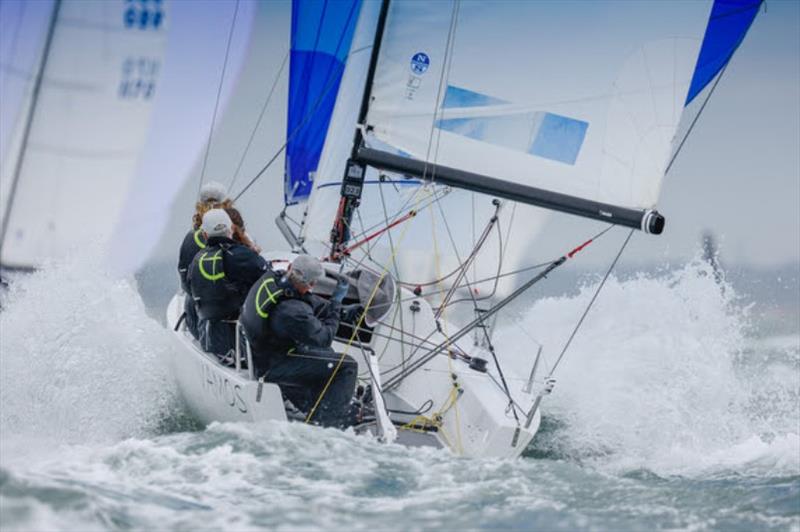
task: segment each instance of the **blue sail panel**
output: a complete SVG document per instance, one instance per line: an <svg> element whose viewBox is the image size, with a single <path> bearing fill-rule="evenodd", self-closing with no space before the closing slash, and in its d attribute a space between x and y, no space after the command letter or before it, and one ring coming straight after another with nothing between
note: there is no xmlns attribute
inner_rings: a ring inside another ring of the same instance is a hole
<svg viewBox="0 0 800 532"><path fill-rule="evenodd" d="M744 38L760 8L762 0L715 0L711 12L694 73L692 79L685 104L687 105L711 82L728 62Z"/></svg>
<svg viewBox="0 0 800 532"><path fill-rule="evenodd" d="M318 165L355 28L361 0L294 0L292 6L291 41L284 200L287 205L304 201L311 192L314 173Z"/></svg>

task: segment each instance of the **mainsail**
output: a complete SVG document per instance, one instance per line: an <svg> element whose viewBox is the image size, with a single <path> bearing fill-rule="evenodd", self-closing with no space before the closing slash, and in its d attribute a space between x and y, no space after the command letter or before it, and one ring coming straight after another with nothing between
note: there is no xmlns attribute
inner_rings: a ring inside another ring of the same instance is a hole
<svg viewBox="0 0 800 532"><path fill-rule="evenodd" d="M31 84L30 106L25 119L16 122L23 134L15 133L17 153L5 153L2 166L2 183L8 199L1 204L0 264L7 267L34 267L49 259L61 256L74 246L93 240L105 241L113 229L113 224L124 202L146 134L152 104L160 80L166 31L169 25L167 2L122 2L114 3L71 0L53 1L48 45L42 52L37 67L26 74L31 77L41 76L40 83Z"/></svg>
<svg viewBox="0 0 800 532"><path fill-rule="evenodd" d="M659 233L659 219L652 214L692 78L709 10L708 3L591 2L572 10L557 2L507 3L436 2L423 7L399 2L391 4L374 81L370 89L371 103L366 125L370 133L357 158L371 165L411 173L451 185ZM408 155L402 157L374 147L377 141L394 147Z"/></svg>

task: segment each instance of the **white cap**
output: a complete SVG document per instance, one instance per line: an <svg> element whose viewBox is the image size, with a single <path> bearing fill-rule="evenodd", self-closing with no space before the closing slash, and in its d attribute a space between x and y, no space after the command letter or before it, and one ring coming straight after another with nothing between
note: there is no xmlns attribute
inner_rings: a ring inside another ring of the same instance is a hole
<svg viewBox="0 0 800 532"><path fill-rule="evenodd" d="M208 237L229 237L232 233L232 223L230 218L226 212L222 209L211 209L204 214L201 227Z"/></svg>
<svg viewBox="0 0 800 532"><path fill-rule="evenodd" d="M201 202L215 201L219 202L223 201L227 193L225 186L217 182L212 181L205 184L201 187L199 197Z"/></svg>
<svg viewBox="0 0 800 532"><path fill-rule="evenodd" d="M313 256L307 255L298 255L292 262L291 266L290 277L293 281L303 284L309 285L315 282L324 276L324 270L319 260Z"/></svg>

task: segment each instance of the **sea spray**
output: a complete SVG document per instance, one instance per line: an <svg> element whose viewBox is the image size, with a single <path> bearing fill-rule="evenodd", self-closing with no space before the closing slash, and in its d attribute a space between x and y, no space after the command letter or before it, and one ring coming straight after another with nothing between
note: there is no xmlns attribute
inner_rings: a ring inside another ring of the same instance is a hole
<svg viewBox="0 0 800 532"><path fill-rule="evenodd" d="M541 403L546 418L545 429L533 441L537 453L577 460L620 472L644 469L661 474L697 474L724 472L800 474L800 439L798 435L800 384L795 377L800 366L800 355L792 348L781 354L780 361L766 364L748 348L749 309L741 304L730 286L717 283L708 264L697 260L677 270L655 276L640 275L627 280L609 279L556 373L558 383L553 394ZM545 345L542 376L553 363L597 286L593 284L583 287L578 297L549 298L536 301L519 322L501 327L496 333L498 351L521 376L529 371L533 353L521 352L519 345L529 345L528 335Z"/></svg>
<svg viewBox="0 0 800 532"><path fill-rule="evenodd" d="M172 401L174 387L165 368L166 351L169 347L167 331L145 315L141 300L131 282L110 276L90 251L47 266L36 273L16 277L4 299L4 308L0 315L0 425L3 444L7 449L12 439L18 444L25 441L69 443L115 440L126 437L145 434L153 428ZM3 460L9 459L9 453L3 453Z"/></svg>

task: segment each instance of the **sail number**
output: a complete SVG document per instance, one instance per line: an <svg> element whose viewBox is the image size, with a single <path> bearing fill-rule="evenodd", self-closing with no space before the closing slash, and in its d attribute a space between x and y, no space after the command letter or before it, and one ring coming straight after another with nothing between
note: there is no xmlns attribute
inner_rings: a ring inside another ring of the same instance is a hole
<svg viewBox="0 0 800 532"><path fill-rule="evenodd" d="M122 66L121 79L118 90L118 96L122 99L133 99L150 100L154 95L160 67L160 61L156 59L144 57L129 57L123 61Z"/></svg>
<svg viewBox="0 0 800 532"><path fill-rule="evenodd" d="M158 30L163 24L164 16L164 12L162 8L162 0L126 0L123 16L123 21L125 28L130 29L148 30L149 29Z"/></svg>

